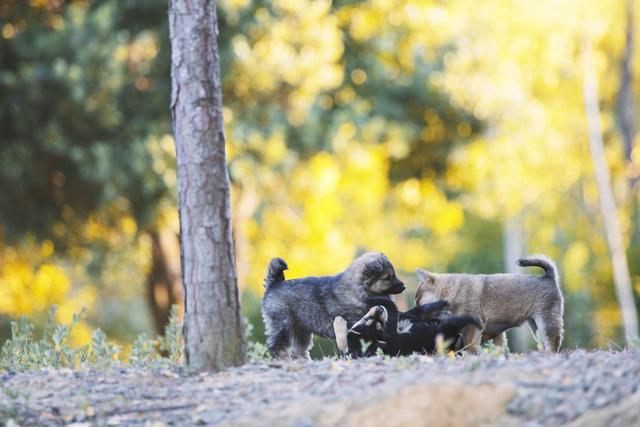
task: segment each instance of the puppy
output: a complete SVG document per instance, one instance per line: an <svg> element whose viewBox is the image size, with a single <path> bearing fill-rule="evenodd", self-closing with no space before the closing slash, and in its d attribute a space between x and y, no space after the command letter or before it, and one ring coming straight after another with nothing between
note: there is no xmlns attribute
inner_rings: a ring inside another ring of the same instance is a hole
<svg viewBox="0 0 640 427"><path fill-rule="evenodd" d="M479 330L482 326L478 319L469 315L453 316L444 311L449 305L448 301L441 300L417 306L404 313L399 312L395 303L388 298L375 297L369 299L369 302L378 301L386 308L388 321L384 329L386 342L382 347L385 354L397 356L415 353L434 353L437 348L436 337L441 334L446 345L445 351L459 351L465 346L462 337L462 330ZM398 319L397 327L393 319Z"/></svg>
<svg viewBox="0 0 640 427"><path fill-rule="evenodd" d="M407 332L413 323L425 322L429 324L436 325L445 317L449 316L450 312L444 311L450 306L447 300L441 300L421 305L417 305L413 308L405 312L399 312L394 302L387 296L375 296L367 299L367 304L372 307L376 305L383 306L390 314L387 322L386 329L389 334L393 334Z"/></svg>
<svg viewBox="0 0 640 427"><path fill-rule="evenodd" d="M450 318L452 314L448 311L449 303L445 300L441 300L421 305L417 305L411 309L405 312L399 312L394 302L387 296L377 296L366 299L369 306L380 305L386 308L389 314L387 324L385 329L387 333L391 335L410 332L413 324L420 323L425 323L432 326L440 326L444 320ZM465 346L462 333L459 333L449 347L449 350L458 351L463 350Z"/></svg>
<svg viewBox="0 0 640 427"><path fill-rule="evenodd" d="M472 316L452 316L440 320L438 324L431 324L423 322L412 323L408 331L399 333L389 320L399 316L397 308L391 301L391 305L387 304L390 310L381 305L372 307L363 318L347 329L345 320L337 317L334 322L334 327L339 349L353 358L373 356L380 348L384 354L392 356L402 356L416 353L427 354L434 353L437 349L437 337L442 336L448 350L454 350L453 346L462 329L469 326L481 327L480 322Z"/></svg>
<svg viewBox="0 0 640 427"><path fill-rule="evenodd" d="M451 302L451 310L454 315L469 314L477 317L483 321L483 331L471 331L463 337L472 351L478 351L480 343L492 339L497 346L506 345L505 331L528 321L533 331L540 330L543 336L545 351L559 351L563 336L563 318L564 302L559 283L559 275L555 263L549 258L543 255L531 255L517 261L518 265L524 267L535 266L544 269L544 276L533 276L517 274L440 274L418 269L417 273L420 281L415 296L416 304L424 304L436 300L445 299Z"/></svg>
<svg viewBox="0 0 640 427"><path fill-rule="evenodd" d="M266 328L267 347L274 356L285 358L290 356L289 351L292 346L292 356L308 358L313 334L333 338L334 334L332 323L337 316L343 317L351 326L369 310L365 300L372 295L400 294L405 288L404 283L397 278L392 264L383 253L366 253L355 260L342 272L333 276L311 277L289 280L285 280L284 272L288 267L284 259L276 258L271 261L264 281L265 293L262 303L262 313Z"/></svg>
<svg viewBox="0 0 640 427"><path fill-rule="evenodd" d="M366 302L371 307L364 317L358 321L348 330L346 322L342 317L337 317L334 321L334 330L338 346L344 353L348 353L352 358L367 357L374 355L379 348L387 343L382 340L390 336L408 332L414 322L432 322L440 312L448 306L447 302L443 300L421 306L417 306L406 312L399 312L394 302L387 296L368 297ZM362 345L366 345L366 349L362 349Z"/></svg>
<svg viewBox="0 0 640 427"><path fill-rule="evenodd" d="M423 322L432 325L440 325L442 321L452 316L451 312L449 310L449 303L445 300L440 300L429 304L417 305L407 312L400 316L400 331L403 328L402 323L403 317L411 323ZM458 333L457 337L453 341L450 346L450 350L457 351L455 352L465 349L464 337L462 333Z"/></svg>

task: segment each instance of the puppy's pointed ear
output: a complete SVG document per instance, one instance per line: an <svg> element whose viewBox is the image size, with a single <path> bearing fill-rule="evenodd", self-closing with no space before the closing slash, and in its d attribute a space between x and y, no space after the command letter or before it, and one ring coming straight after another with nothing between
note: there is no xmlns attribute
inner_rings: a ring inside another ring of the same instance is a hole
<svg viewBox="0 0 640 427"><path fill-rule="evenodd" d="M417 270L416 268L416 273L420 281L427 284L434 284L435 282L434 277L432 273L424 269L418 268Z"/></svg>
<svg viewBox="0 0 640 427"><path fill-rule="evenodd" d="M374 277L382 273L384 269L384 267L381 261L379 260L375 260L369 262L365 264L363 271L363 274L367 277Z"/></svg>

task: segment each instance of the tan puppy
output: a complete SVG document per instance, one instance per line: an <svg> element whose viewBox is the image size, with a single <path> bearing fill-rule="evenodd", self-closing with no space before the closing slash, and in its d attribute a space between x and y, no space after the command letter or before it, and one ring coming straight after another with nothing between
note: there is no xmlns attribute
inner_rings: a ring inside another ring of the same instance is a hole
<svg viewBox="0 0 640 427"><path fill-rule="evenodd" d="M471 328L465 332L464 342L468 344L471 351L479 351L479 343L493 339L495 345L501 346L507 343L504 331L522 324L527 321L534 332L538 329L542 334L546 351L558 351L563 337L563 298L559 283L559 277L555 263L549 258L543 255L531 255L517 261L518 265L523 267L534 266L542 268L546 273L542 276L533 276L517 274L437 274L418 268L417 273L420 281L415 296L416 304L420 305L442 299L450 301L452 315L472 315L480 319L484 327L483 332Z"/></svg>

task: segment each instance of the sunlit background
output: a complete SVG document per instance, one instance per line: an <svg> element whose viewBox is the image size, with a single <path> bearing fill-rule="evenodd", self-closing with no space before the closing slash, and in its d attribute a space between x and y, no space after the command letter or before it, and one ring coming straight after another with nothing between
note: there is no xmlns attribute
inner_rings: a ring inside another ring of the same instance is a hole
<svg viewBox="0 0 640 427"><path fill-rule="evenodd" d="M583 91L584 71L596 74L605 148L637 302L640 289L638 191L633 188L640 169L640 145L625 143L618 118L628 8L625 0L433 1L221 0L218 4L224 99L238 274L244 312L255 326L257 340L262 338L259 304L265 267L271 256L283 256L291 267L287 277L338 272L363 250L386 252L409 286L405 300L411 304L417 266L437 271L487 273L511 270L516 256L532 252L546 253L559 263L566 300L566 347L606 347L624 340L588 140ZM85 306L86 314L72 336L77 343L85 342L96 325L125 347L139 332L160 333L171 304L181 301L175 159L170 110L170 56L166 0L1 0L0 5L0 343L9 336L9 321L23 315L42 321L49 306L58 305L57 319L64 323ZM631 94L639 94L640 56L632 56ZM592 68L586 70L582 58L585 44L593 46Z"/></svg>

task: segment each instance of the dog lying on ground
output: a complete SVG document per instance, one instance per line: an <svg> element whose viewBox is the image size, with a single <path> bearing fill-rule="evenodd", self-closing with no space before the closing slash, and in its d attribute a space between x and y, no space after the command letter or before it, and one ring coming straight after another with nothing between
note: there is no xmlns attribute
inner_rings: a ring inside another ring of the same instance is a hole
<svg viewBox="0 0 640 427"><path fill-rule="evenodd" d="M338 316L334 321L334 330L338 346L343 354L349 354L352 358L367 357L374 355L380 346L386 344L382 340L389 336L407 332L413 323L422 322L438 322L438 317L442 315L441 311L448 307L448 302L443 300L415 307L405 312L399 312L394 302L387 296L368 297L366 301L370 308L365 316L359 320L349 329L346 320Z"/></svg>
<svg viewBox="0 0 640 427"><path fill-rule="evenodd" d="M264 284L266 290L262 303L262 315L266 327L267 347L273 355L282 358L289 357L289 348L293 347L292 356L308 358L313 334L334 338L333 320L338 316L342 317L351 325L360 319L368 310L366 298L376 295L400 294L405 288L404 283L397 278L392 264L383 253L366 253L355 260L342 272L334 276L314 277L285 280L284 271L289 268L282 258L275 258L270 262Z"/></svg>
<svg viewBox="0 0 640 427"><path fill-rule="evenodd" d="M443 321L451 317L451 313L449 310L449 302L445 300L440 300L416 306L405 312L400 312L394 302L387 296L376 296L367 299L367 303L371 306L380 305L387 309L389 314L385 329L387 333L391 335L410 332L413 324L422 323L433 326L437 326L441 325ZM460 332L450 345L448 350L459 351L465 348L463 336Z"/></svg>
<svg viewBox="0 0 640 427"><path fill-rule="evenodd" d="M542 332L545 351L558 351L563 337L563 296L560 288L558 271L554 262L544 255L531 255L517 261L518 265L524 267L534 266L542 268L545 274L541 276L533 276L518 274L440 274L421 269L416 270L420 281L415 296L416 304L422 304L442 299L448 300L451 304L451 310L454 315L466 314L475 316L482 321L482 331L468 331L463 337L471 351L478 351L480 343L493 339L495 346L507 345L504 331L528 322L534 332L538 330Z"/></svg>
<svg viewBox="0 0 640 427"><path fill-rule="evenodd" d="M441 300L421 305L417 305L411 309L405 312L400 312L391 298L387 296L375 296L367 299L366 302L371 307L378 305L384 307L389 314L386 324L386 328L387 333L392 334L407 332L413 323L425 322L429 324L436 325L444 318L451 315L447 310L450 304L445 300Z"/></svg>
<svg viewBox="0 0 640 427"><path fill-rule="evenodd" d="M457 339L463 329L467 327L481 327L479 320L469 315L443 317L432 323L420 321L413 323L404 331L400 332L397 328L397 319L401 316L392 300L390 305L386 300L384 304L373 306L365 315L350 328L347 328L347 322L338 316L334 321L334 327L338 347L343 354L347 354L354 358L371 356L381 349L384 354L394 356L409 355L415 353L433 353L438 349L437 337L442 336L446 351L453 350ZM421 307L418 312L425 313L434 310L439 310L443 303L437 302L431 307Z"/></svg>

